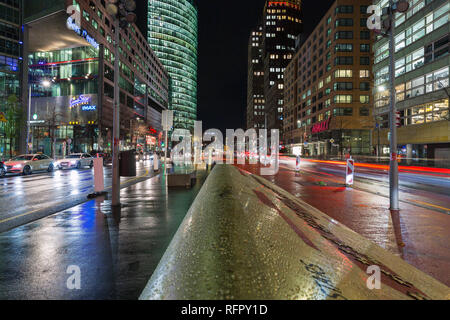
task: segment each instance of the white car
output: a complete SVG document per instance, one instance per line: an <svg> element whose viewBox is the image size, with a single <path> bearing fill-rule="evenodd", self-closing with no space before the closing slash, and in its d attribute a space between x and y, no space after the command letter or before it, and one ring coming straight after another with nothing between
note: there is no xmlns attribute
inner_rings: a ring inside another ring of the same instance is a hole
<svg viewBox="0 0 450 320"><path fill-rule="evenodd" d="M11 160L4 163L6 167L8 173L17 173L25 175L31 175L35 171L41 171L45 170L51 173L55 168L54 160L51 158L43 154L30 154L28 155L21 155L16 157Z"/></svg>
<svg viewBox="0 0 450 320"><path fill-rule="evenodd" d="M83 153L74 153L76 154L71 154L66 157L66 158L59 160L58 161L58 168L61 169L70 169L75 168L79 169L83 167L87 167L92 168L94 159L91 155Z"/></svg>

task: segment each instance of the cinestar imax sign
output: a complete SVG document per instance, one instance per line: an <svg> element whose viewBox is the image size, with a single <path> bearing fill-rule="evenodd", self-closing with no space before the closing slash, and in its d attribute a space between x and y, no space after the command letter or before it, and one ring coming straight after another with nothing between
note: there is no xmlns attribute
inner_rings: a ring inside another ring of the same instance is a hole
<svg viewBox="0 0 450 320"><path fill-rule="evenodd" d="M98 49L99 47L99 45L94 38L89 35L86 30L82 29L75 21L75 20L70 17L67 20L67 27L75 32L80 36L83 38L91 45L95 48Z"/></svg>
<svg viewBox="0 0 450 320"><path fill-rule="evenodd" d="M91 104L91 97L83 95L81 95L77 97L73 97L70 102L70 109L76 108L77 107L81 107L81 110L84 111L94 111L98 108L96 106Z"/></svg>

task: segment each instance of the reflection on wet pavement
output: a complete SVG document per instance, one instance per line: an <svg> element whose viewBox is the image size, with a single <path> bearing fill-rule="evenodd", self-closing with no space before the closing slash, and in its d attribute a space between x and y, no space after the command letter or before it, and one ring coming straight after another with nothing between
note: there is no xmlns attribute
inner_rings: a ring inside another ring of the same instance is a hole
<svg viewBox="0 0 450 320"><path fill-rule="evenodd" d="M198 172L199 178L193 189L177 189L166 192L164 178L158 176L122 190L121 194L123 207L120 213L111 212L110 200L99 198L13 230L0 234L0 299L137 299L145 286L203 183L206 176L205 172ZM71 290L67 289L67 280L74 274L66 272L69 266L79 266L81 273L81 290Z"/></svg>

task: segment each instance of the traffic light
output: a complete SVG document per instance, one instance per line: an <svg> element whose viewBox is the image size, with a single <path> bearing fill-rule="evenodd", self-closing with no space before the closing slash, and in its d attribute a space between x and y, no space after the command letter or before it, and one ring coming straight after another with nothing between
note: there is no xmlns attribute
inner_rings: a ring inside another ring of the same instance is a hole
<svg viewBox="0 0 450 320"><path fill-rule="evenodd" d="M129 23L134 23L137 18L135 13L133 12L136 8L136 4L134 0L107 0L106 9L109 14L119 20L120 26L123 29L127 27Z"/></svg>
<svg viewBox="0 0 450 320"><path fill-rule="evenodd" d="M397 128L401 127L402 125L401 120L402 122L401 117L401 113L397 111L395 114L395 123Z"/></svg>

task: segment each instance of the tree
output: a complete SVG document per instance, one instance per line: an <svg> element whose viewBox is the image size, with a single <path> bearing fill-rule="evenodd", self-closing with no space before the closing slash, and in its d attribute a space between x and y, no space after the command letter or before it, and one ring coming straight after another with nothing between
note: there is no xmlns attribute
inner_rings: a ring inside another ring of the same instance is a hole
<svg viewBox="0 0 450 320"><path fill-rule="evenodd" d="M5 151L6 149L6 142L9 141L10 148L9 149L10 157L14 156L13 155L13 151L15 148L17 140L20 135L20 131L24 125L25 121L25 118L23 110L20 105L18 98L14 95L10 95L7 100L5 116L6 116L7 121L4 126L5 138Z"/></svg>
<svg viewBox="0 0 450 320"><path fill-rule="evenodd" d="M61 121L62 116L64 116L60 113L56 111L56 106L54 105L47 109L47 114L45 120L45 122L48 128L49 132L49 137L51 140L51 156L54 160L55 156L55 150L56 138L55 133L58 126Z"/></svg>

